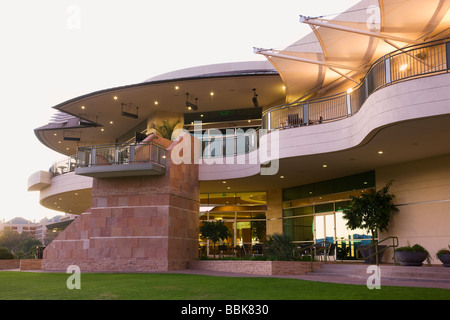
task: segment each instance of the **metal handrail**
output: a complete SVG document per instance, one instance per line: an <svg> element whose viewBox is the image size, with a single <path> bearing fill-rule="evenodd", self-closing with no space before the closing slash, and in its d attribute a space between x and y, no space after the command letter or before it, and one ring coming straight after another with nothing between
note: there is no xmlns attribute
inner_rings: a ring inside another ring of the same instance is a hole
<svg viewBox="0 0 450 320"><path fill-rule="evenodd" d="M327 243L330 245L324 245L322 246L317 243L313 243L312 245L306 247L294 249L296 253L306 252L306 251L310 253L308 254L311 258L311 272L313 272L313 263L315 259L315 255L316 255L322 251L324 252L324 260L326 264L327 262L327 254L332 244L335 244L328 241L325 241L321 243Z"/></svg>
<svg viewBox="0 0 450 320"><path fill-rule="evenodd" d="M353 115L358 112L370 95L374 92L393 83L431 75L438 73L450 72L450 39L442 39L399 49L381 57L373 63L360 83L347 92L338 93L333 95L304 101L298 101L269 108L263 112L262 124L264 129L272 130L323 123L338 120ZM272 116L278 113L282 113L278 118L279 125L272 126ZM310 112L311 107L318 109L315 115ZM289 109L292 114L287 114Z"/></svg>
<svg viewBox="0 0 450 320"><path fill-rule="evenodd" d="M361 260L370 258L375 255L376 263L377 267L380 263L379 258L379 253L381 253L385 251L389 248L394 248L394 263L395 267L397 265L395 257L395 248L398 247L399 242L398 241L398 237L392 236L391 236L379 241L378 241L371 245L366 248L362 249L357 248L357 252L365 251L369 250L369 254L370 253L370 249L375 248L375 252L369 255L364 258L359 259ZM379 244L389 240L392 239L392 245L389 245L379 250L378 247Z"/></svg>

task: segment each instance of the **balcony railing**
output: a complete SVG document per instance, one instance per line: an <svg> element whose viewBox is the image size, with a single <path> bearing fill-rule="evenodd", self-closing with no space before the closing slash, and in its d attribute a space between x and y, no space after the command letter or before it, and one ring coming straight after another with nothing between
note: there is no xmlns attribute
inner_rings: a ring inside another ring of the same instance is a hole
<svg viewBox="0 0 450 320"><path fill-rule="evenodd" d="M342 119L354 115L359 110L370 95L379 89L400 81L427 76L440 73L448 73L450 68L450 39L445 39L400 49L382 57L373 64L360 84L346 92L327 97L297 102L270 108L263 113L262 128L269 130L281 129L323 123Z"/></svg>
<svg viewBox="0 0 450 320"><path fill-rule="evenodd" d="M59 160L52 164L53 165L49 168L49 172L53 173L53 175L58 175L76 171L75 170L76 162L76 155L72 155L60 160Z"/></svg>
<svg viewBox="0 0 450 320"><path fill-rule="evenodd" d="M164 174L166 165L166 151L164 147L152 142L144 142L134 143L124 144L100 145L79 147L76 159L76 166L75 173L77 174L95 177L132 176L133 175L153 175Z"/></svg>

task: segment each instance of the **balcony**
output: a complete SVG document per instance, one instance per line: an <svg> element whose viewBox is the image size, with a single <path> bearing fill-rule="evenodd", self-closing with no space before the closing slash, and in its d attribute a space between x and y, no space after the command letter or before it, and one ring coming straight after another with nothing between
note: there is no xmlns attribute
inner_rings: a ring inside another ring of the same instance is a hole
<svg viewBox="0 0 450 320"><path fill-rule="evenodd" d="M79 147L76 160L75 174L97 178L123 177L130 176L164 175L166 167L166 148L153 142L144 142L136 143L123 144L101 145Z"/></svg>
<svg viewBox="0 0 450 320"><path fill-rule="evenodd" d="M330 96L273 107L263 112L263 128L269 131L273 130L321 124L346 118L357 113L371 94L378 90L403 81L450 72L450 39L444 39L400 49L380 58L373 64L360 84L346 92Z"/></svg>

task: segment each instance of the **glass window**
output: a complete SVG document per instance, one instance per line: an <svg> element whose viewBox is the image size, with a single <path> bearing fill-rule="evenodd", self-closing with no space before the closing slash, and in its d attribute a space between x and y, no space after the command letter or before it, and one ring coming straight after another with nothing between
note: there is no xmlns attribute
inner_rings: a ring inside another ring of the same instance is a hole
<svg viewBox="0 0 450 320"><path fill-rule="evenodd" d="M235 194L233 193L219 193L215 194L209 194L209 204L225 204L234 205L235 203Z"/></svg>
<svg viewBox="0 0 450 320"><path fill-rule="evenodd" d="M293 241L313 241L314 237L313 236L313 222L314 216L307 216L305 217L301 217L285 219L283 221L283 230L284 234L288 236Z"/></svg>
<svg viewBox="0 0 450 320"><path fill-rule="evenodd" d="M315 213L332 212L334 212L334 202L330 203L319 204L315 205L314 208Z"/></svg>
<svg viewBox="0 0 450 320"><path fill-rule="evenodd" d="M283 217L300 216L313 214L313 206L311 205L312 206L308 206L296 208L287 209L283 210Z"/></svg>

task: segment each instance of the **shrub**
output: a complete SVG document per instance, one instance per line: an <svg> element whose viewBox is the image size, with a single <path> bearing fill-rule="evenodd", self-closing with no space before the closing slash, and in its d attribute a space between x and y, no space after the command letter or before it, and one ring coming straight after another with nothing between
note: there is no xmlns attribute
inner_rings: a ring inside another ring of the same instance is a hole
<svg viewBox="0 0 450 320"><path fill-rule="evenodd" d="M396 251L401 252L428 252L425 248L418 244L411 246L409 244L406 246L397 248Z"/></svg>
<svg viewBox="0 0 450 320"><path fill-rule="evenodd" d="M291 261L294 260L294 254L295 246L287 236L279 233L274 233L276 234L269 235L267 245L268 245L267 254L277 260Z"/></svg>
<svg viewBox="0 0 450 320"><path fill-rule="evenodd" d="M6 248L4 247L0 247L0 260L14 259L15 258L13 254Z"/></svg>

